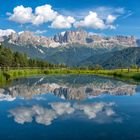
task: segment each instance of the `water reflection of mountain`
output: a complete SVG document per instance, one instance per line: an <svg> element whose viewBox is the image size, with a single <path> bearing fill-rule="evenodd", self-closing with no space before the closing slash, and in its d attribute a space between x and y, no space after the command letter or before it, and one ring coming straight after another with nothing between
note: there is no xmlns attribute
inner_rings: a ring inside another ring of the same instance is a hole
<svg viewBox="0 0 140 140"><path fill-rule="evenodd" d="M88 75L71 75L67 76L63 75L61 76L50 76L34 78L28 78L24 79L14 80L11 86L7 88L1 89L0 90L0 95L2 98L6 98L6 94L10 99L9 95L12 98L19 96L26 98L32 98L33 95L37 94L48 93L52 93L57 96L66 99L71 99L80 100L93 97L98 96L102 94L119 95L133 95L136 91L136 85L133 85L125 83L124 82L115 80L104 78Z"/></svg>

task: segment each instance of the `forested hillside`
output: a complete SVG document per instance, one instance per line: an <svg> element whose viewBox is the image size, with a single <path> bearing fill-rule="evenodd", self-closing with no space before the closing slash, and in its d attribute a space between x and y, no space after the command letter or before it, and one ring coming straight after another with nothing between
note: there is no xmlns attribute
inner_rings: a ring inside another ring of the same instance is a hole
<svg viewBox="0 0 140 140"><path fill-rule="evenodd" d="M55 67L66 67L63 65L58 65L52 64L44 60L33 59L29 58L26 54L24 54L17 52L12 52L10 48L2 47L4 46L0 45L0 66L1 68L6 67L17 67L15 68L20 67L52 67L50 68Z"/></svg>
<svg viewBox="0 0 140 140"><path fill-rule="evenodd" d="M131 47L133 48L128 48L118 51L111 52L105 53L101 55L97 55L97 56L94 55L90 57L84 61L78 64L80 65L78 66L82 65L80 66L87 67L93 67L98 64L99 65L103 67L105 69L123 68L126 68L134 66L137 67L135 66L140 66L140 47Z"/></svg>

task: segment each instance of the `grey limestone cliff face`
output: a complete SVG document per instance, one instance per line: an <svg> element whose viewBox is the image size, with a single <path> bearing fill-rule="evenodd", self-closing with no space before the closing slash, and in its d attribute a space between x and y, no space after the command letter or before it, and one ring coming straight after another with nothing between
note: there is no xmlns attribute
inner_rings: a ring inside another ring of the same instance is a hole
<svg viewBox="0 0 140 140"><path fill-rule="evenodd" d="M57 34L52 37L38 36L33 33L34 32L27 31L19 33L12 33L7 37L0 37L0 42L7 41L7 43L11 44L20 45L18 46L24 45L28 46L30 45L34 46L51 47L55 47L66 46L69 44L76 44L83 45L91 47L96 47L96 46L100 47L104 47L104 48L120 46L127 47L135 47L139 41L137 41L135 37L131 36L124 36L106 37L98 35L94 35L90 34L84 30L76 30L74 31L67 31L60 33Z"/></svg>
<svg viewBox="0 0 140 140"><path fill-rule="evenodd" d="M77 43L78 44L85 45L93 47L99 45L97 46L104 47L116 47L114 46L118 45L126 47L133 47L137 46L137 41L135 37L133 36L121 36L109 37L105 37L97 35L92 35L87 32L83 30L79 30L75 31L68 31L61 33L58 34L54 36L54 41L57 42L58 42L62 44L64 43L71 44Z"/></svg>

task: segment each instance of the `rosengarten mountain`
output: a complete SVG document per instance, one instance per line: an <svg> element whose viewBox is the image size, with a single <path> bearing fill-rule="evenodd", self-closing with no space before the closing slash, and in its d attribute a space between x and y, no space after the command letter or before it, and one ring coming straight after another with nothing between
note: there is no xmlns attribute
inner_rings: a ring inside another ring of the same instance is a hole
<svg viewBox="0 0 140 140"><path fill-rule="evenodd" d="M14 51L18 51L24 53L26 53L29 57L34 58L46 60L53 63L58 64L65 64L69 66L86 66L99 64L106 68L115 68L120 66L123 65L126 67L131 66L129 65L135 64L139 65L140 64L140 60L139 53L140 55L140 50L138 47L140 43L140 41L133 36L120 36L108 37L92 34L80 29L81 30L68 31L62 32L57 34L52 37L38 36L32 32L26 31L18 33L11 33L10 35L6 36L1 36L0 39L1 44L12 49ZM137 55L134 54L137 53Z"/></svg>

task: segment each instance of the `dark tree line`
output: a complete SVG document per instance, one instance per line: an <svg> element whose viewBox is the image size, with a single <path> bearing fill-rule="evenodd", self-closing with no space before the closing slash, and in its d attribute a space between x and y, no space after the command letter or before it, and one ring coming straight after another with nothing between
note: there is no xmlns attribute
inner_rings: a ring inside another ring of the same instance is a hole
<svg viewBox="0 0 140 140"><path fill-rule="evenodd" d="M34 67L49 68L55 68L60 67L58 68L62 67L63 68L67 66L64 65L58 65L52 64L48 62L43 60L33 59L29 58L26 54L24 54L17 52L12 52L10 48L2 47L4 46L0 45L0 66L1 68L10 67L16 67L14 68L23 67Z"/></svg>

